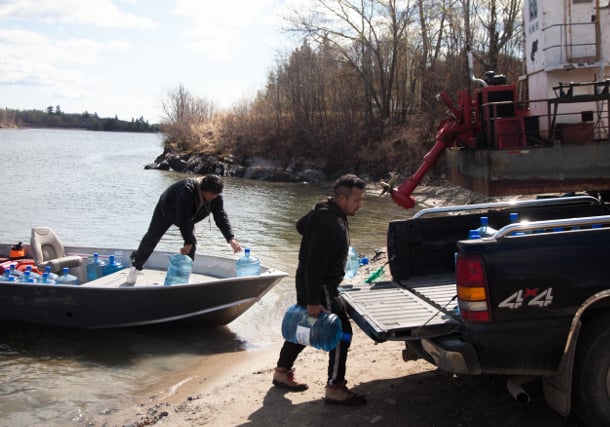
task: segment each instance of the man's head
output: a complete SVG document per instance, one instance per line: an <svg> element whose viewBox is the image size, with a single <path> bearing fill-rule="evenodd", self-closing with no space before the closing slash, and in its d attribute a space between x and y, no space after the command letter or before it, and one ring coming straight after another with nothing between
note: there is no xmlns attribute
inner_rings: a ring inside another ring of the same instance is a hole
<svg viewBox="0 0 610 427"><path fill-rule="evenodd" d="M337 204L343 211L346 215L353 216L360 207L362 202L364 191L366 184L364 180L353 174L346 174L336 180L334 186L334 199Z"/></svg>
<svg viewBox="0 0 610 427"><path fill-rule="evenodd" d="M205 200L209 202L215 198L222 193L223 189L223 182L221 178L217 175L211 174L203 177L200 182L199 190Z"/></svg>

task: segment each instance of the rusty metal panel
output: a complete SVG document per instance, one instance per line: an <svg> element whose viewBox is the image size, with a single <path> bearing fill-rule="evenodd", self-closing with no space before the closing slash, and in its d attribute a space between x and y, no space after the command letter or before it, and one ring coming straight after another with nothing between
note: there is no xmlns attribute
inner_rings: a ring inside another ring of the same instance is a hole
<svg viewBox="0 0 610 427"><path fill-rule="evenodd" d="M599 143L578 145L563 145L559 143L552 146L533 147L520 149L451 149L446 151L446 159L450 182L488 196L505 196L527 194L554 193L577 191L597 191L610 189L610 144Z"/></svg>

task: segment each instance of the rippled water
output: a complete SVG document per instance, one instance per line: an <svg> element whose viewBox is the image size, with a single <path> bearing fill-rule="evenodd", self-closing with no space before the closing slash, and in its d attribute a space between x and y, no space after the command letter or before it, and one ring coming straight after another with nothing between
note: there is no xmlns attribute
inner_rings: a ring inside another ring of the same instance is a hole
<svg viewBox="0 0 610 427"><path fill-rule="evenodd" d="M329 188L299 183L275 183L225 178L225 204L237 238L266 264L287 272L289 276L244 314L226 327L203 329L164 327L103 331L80 331L0 323L0 425L99 425L100 412L121 406L122 401L157 383L160 377L184 372L203 359L229 353L247 351L281 341L279 326L283 312L294 300L294 275L299 239L293 223L315 203L327 196ZM4 158L0 175L4 188L0 211L0 242L29 241L30 229L35 226L51 226L65 244L92 246L134 248L146 230L157 199L167 186L185 175L144 169L144 165L153 161L162 151L160 135L56 130L20 130L0 129L0 143ZM371 256L375 248L384 247L387 221L407 216L408 212L396 206L387 198L378 197L378 187L367 190L363 208L350 222L352 244L362 254ZM197 225L198 251L228 256L234 256L218 230L206 220ZM183 245L177 229L171 229L158 248L175 251Z"/></svg>

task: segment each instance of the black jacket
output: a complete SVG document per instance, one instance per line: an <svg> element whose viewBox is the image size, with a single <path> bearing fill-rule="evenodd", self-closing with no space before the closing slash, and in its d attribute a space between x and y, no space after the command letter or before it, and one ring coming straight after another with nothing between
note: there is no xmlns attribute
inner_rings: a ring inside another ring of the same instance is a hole
<svg viewBox="0 0 610 427"><path fill-rule="evenodd" d="M322 288L325 284L332 296L338 295L337 288L344 276L344 270L349 244L349 232L347 219L345 214L331 197L327 200L316 204L313 209L300 219L296 223L297 230L302 236L299 254L299 261L295 279L297 294L297 304L305 306L322 304Z"/></svg>
<svg viewBox="0 0 610 427"><path fill-rule="evenodd" d="M195 244L194 229L194 225L212 214L216 224L228 243L234 236L227 214L224 209L223 197L219 194L213 201L207 202L200 198L198 189L199 183L199 179L195 178L187 178L178 181L168 187L161 195L157 206L161 208L167 220L170 221L179 228L185 244Z"/></svg>

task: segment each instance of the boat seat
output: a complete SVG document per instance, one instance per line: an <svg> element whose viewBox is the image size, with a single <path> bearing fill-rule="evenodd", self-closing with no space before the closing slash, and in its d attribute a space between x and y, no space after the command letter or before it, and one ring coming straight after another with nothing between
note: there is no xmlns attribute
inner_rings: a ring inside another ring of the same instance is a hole
<svg viewBox="0 0 610 427"><path fill-rule="evenodd" d="M64 267L72 268L82 265L82 258L77 255L67 256L63 245L56 233L50 227L36 227L31 229L31 236L30 243L32 256L40 270L44 269L46 266L50 266L53 273L61 273Z"/></svg>

